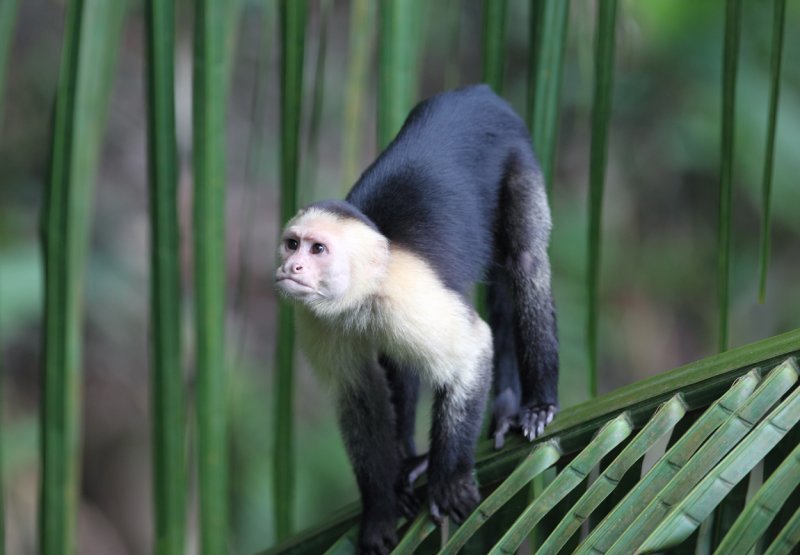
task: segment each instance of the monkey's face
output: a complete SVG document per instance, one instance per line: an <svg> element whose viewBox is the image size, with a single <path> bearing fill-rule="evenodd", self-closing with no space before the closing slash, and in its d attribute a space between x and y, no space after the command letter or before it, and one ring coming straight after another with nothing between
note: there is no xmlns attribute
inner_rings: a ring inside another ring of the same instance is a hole
<svg viewBox="0 0 800 555"><path fill-rule="evenodd" d="M275 282L278 292L289 298L309 304L327 300L334 301L346 293L350 282L350 268L347 242L340 232L323 217L308 217L303 213L291 221L283 233L279 250L280 262L275 275Z"/></svg>

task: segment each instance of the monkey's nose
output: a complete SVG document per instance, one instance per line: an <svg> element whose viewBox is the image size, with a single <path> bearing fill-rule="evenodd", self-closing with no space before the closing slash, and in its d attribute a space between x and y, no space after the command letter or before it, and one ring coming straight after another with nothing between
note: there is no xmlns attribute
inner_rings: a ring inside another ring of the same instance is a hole
<svg viewBox="0 0 800 555"><path fill-rule="evenodd" d="M300 272L303 270L303 266L300 264L294 264L292 268L294 272Z"/></svg>

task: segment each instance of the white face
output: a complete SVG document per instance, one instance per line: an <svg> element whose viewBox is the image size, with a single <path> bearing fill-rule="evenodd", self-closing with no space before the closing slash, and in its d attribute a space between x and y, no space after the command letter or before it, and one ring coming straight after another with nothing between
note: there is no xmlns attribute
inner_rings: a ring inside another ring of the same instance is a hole
<svg viewBox="0 0 800 555"><path fill-rule="evenodd" d="M317 301L336 300L347 292L350 282L350 268L348 246L341 229L334 219L325 214L304 214L293 219L283 233L279 250L280 262L275 275L275 282L277 290L286 297L309 304Z"/></svg>

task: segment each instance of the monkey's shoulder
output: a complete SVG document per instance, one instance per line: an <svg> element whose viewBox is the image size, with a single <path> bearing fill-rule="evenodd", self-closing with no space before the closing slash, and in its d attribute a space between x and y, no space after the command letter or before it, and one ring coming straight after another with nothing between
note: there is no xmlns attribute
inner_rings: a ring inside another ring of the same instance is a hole
<svg viewBox="0 0 800 555"><path fill-rule="evenodd" d="M490 333L487 326L478 316L471 304L461 295L446 286L424 259L402 248L393 247L390 268L384 286L379 311L381 318L380 332L382 336L381 348L391 355L437 373L431 377L435 381L450 379L461 371L458 366L475 356L473 350L483 348Z"/></svg>

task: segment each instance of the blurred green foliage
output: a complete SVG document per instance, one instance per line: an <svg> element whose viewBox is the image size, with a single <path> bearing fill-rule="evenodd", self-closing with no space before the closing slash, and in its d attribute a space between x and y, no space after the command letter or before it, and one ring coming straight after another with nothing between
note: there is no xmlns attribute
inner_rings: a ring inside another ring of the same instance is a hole
<svg viewBox="0 0 800 555"><path fill-rule="evenodd" d="M604 208L599 324L599 393L717 351L716 251L723 1L623 0L618 11L615 79ZM82 525L80 543L106 552L150 552L152 529L149 519L148 331L147 314L148 266L142 12L138 6L126 21L98 175L86 294ZM272 394L276 303L270 286L278 222L278 36L262 23L264 0L242 1L232 47L227 126L227 283L231 294L244 300L226 315L229 384L231 551L246 554L274 543L271 472L273 463ZM53 104L63 29L63 3L46 0L21 1L6 73L0 147L0 347L5 372L3 431L9 552L32 553L36 491L36 417L41 356L41 261L38 249L38 215L47 174ZM800 292L797 288L800 190L800 65L785 62L778 119L773 197L773 246L765 304L757 304L761 185L769 93L771 13L764 3L744 2L736 110L730 341L733 347L800 326ZM585 401L586 215L594 14L593 0L571 1L561 103L562 111L551 202L555 223L551 253L562 349L561 406ZM318 523L357 495L325 386L301 363L295 377L296 529ZM416 100L453 85L480 80L482 2L416 3L422 25L414 38L420 64ZM348 2L334 2L328 30L325 82L316 159L301 152L301 167L314 166L315 185L301 184L300 199L341 197L344 114L350 19ZM179 2L176 58L177 120L183 241L188 238L190 175L191 16L189 2ZM504 92L519 112L524 114L528 59L528 2L508 2ZM376 156L375 72L372 66L360 111L359 170ZM311 105L315 48L306 48L304 104ZM784 54L786 61L800 57L798 34L787 33ZM319 6L312 1L306 45L315 44ZM787 3L787 30L800 26L800 3ZM424 398L420 406L419 439L425 441L429 406ZM264 86L254 93L260 70L269 72ZM189 328L184 341L187 354L195 351ZM189 383L193 388L194 360L188 355ZM188 291L189 260L184 260L184 291ZM458 18L443 12L458 7Z"/></svg>

